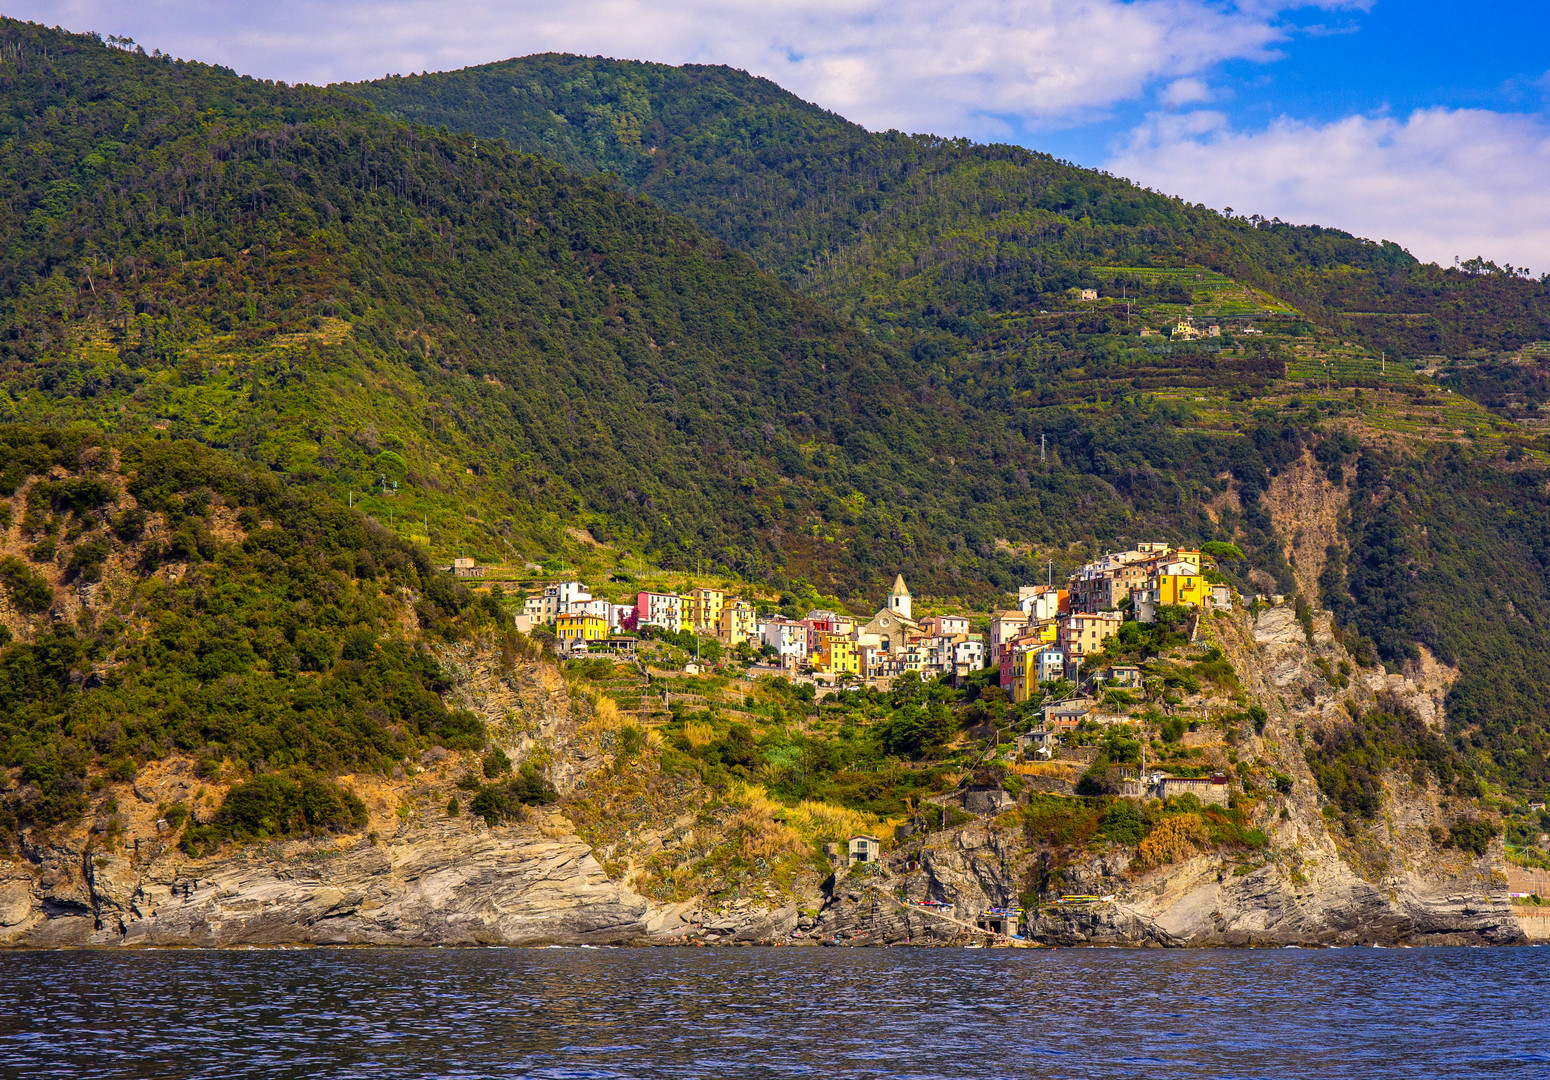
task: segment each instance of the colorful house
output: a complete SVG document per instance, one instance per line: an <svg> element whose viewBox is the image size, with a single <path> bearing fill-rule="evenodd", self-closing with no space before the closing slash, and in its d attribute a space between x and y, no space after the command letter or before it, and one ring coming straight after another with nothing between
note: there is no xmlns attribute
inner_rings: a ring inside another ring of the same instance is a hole
<svg viewBox="0 0 1550 1080"><path fill-rule="evenodd" d="M969 630L969 619L963 616L937 615L926 618L921 625L923 632L931 636L950 636L967 634Z"/></svg>
<svg viewBox="0 0 1550 1080"><path fill-rule="evenodd" d="M1036 696L1040 684L1055 681L1063 677L1064 669L1064 655L1060 648L1053 646L1034 646L1025 648L1015 656L1012 666L1012 677L1008 690L1014 702L1019 703L1025 702Z"/></svg>
<svg viewBox="0 0 1550 1080"><path fill-rule="evenodd" d="M752 606L746 600L739 599L721 609L719 615L716 630L718 638L725 644L733 648L742 643L758 640L759 636L756 614Z"/></svg>
<svg viewBox="0 0 1550 1080"><path fill-rule="evenodd" d="M720 590L705 588L695 588L690 594L690 622L695 632L703 634L717 634L725 599L724 593Z"/></svg>
<svg viewBox="0 0 1550 1080"><path fill-rule="evenodd" d="M682 598L673 594L662 594L651 592L640 592L637 598L637 625L641 627L654 626L676 632L682 629L684 623Z"/></svg>
<svg viewBox="0 0 1550 1080"><path fill-rule="evenodd" d="M776 618L769 620L763 627L763 643L776 651L783 664L792 664L806 659L808 655L808 628L800 621Z"/></svg>
<svg viewBox="0 0 1550 1080"><path fill-rule="evenodd" d="M598 641L606 639L609 635L609 628L606 620L592 613L580 612L576 613L562 613L556 619L556 636L564 641Z"/></svg>
<svg viewBox="0 0 1550 1080"><path fill-rule="evenodd" d="M1107 612L1097 613L1074 612L1060 619L1058 624L1057 639L1063 653L1066 666L1070 667L1080 662L1083 657L1102 650L1106 641L1117 633L1123 621L1122 615Z"/></svg>
<svg viewBox="0 0 1550 1080"><path fill-rule="evenodd" d="M837 675L846 674L859 675L859 662L855 642L848 636L828 631L818 631L817 651L813 654L812 661L815 671L826 674Z"/></svg>
<svg viewBox="0 0 1550 1080"><path fill-rule="evenodd" d="M1209 583L1196 570L1192 572L1172 573L1158 573L1151 578L1145 591L1136 595L1136 615L1141 622L1155 622L1157 608L1166 605L1203 606L1211 595ZM1190 566L1186 563L1169 568L1188 571Z"/></svg>

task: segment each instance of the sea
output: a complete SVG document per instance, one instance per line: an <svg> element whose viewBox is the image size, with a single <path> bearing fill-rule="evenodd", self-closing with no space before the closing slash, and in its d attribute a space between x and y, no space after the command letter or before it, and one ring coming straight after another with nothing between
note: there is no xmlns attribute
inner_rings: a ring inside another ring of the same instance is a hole
<svg viewBox="0 0 1550 1080"><path fill-rule="evenodd" d="M122 1078L851 1078L1225 1078L1550 1077L1550 949L1023 950L788 948L481 948L0 952L0 1076Z"/></svg>

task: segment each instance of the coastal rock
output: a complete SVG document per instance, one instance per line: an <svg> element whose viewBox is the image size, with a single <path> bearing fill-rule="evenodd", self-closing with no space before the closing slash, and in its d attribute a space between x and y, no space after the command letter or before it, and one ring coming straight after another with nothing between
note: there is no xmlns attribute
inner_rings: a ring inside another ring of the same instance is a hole
<svg viewBox="0 0 1550 1080"><path fill-rule="evenodd" d="M649 920L647 901L608 878L588 847L573 835L553 839L529 828L494 829L451 822L415 829L405 838L375 845L362 841L338 848L325 844L295 843L194 863L167 855L140 869L124 858L94 859L91 880L82 887L36 884L14 875L0 882L0 942L15 945L259 945L291 943L409 945L620 943L644 938Z"/></svg>

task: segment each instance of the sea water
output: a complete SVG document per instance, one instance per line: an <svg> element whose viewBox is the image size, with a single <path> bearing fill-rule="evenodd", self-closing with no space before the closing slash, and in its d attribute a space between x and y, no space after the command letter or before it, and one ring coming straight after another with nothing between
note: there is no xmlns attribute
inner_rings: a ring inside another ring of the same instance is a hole
<svg viewBox="0 0 1550 1080"><path fill-rule="evenodd" d="M1550 949L1274 950L665 949L661 948L37 952L0 953L0 1076L168 1078L322 1077L787 1078L1098 1078L1550 1077Z"/></svg>

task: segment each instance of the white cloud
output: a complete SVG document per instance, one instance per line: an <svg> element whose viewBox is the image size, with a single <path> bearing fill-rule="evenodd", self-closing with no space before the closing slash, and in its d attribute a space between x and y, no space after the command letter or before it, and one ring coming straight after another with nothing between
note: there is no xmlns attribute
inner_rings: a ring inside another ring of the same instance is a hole
<svg viewBox="0 0 1550 1080"><path fill-rule="evenodd" d="M268 77L319 82L459 67L549 49L663 61L724 63L747 69L873 128L889 127L981 136L1007 134L1008 122L1033 129L1081 122L1166 83L1176 105L1207 99L1201 76L1227 59L1270 60L1287 36L1278 14L1291 0L1014 0L541 0L365 0L238 2L228 0L14 0L12 15L134 37L146 46ZM1323 0L1326 8L1350 7L1348 0Z"/></svg>
<svg viewBox="0 0 1550 1080"><path fill-rule="evenodd" d="M1154 115L1105 167L1146 185L1219 208L1341 228L1367 238L1395 240L1423 260L1451 265L1454 256L1476 256L1550 272L1550 126L1542 116L1464 109L1422 109L1404 118L1353 116L1322 125L1283 119L1260 131L1236 131L1216 112Z"/></svg>
<svg viewBox="0 0 1550 1080"><path fill-rule="evenodd" d="M1159 93L1158 98L1161 103L1171 108L1176 108L1192 104L1212 101L1213 93L1202 79L1190 77L1177 80L1166 87Z"/></svg>

